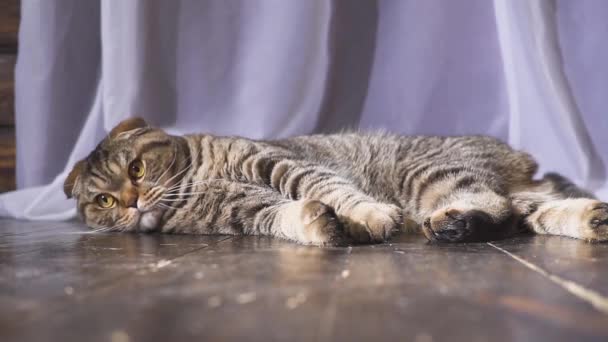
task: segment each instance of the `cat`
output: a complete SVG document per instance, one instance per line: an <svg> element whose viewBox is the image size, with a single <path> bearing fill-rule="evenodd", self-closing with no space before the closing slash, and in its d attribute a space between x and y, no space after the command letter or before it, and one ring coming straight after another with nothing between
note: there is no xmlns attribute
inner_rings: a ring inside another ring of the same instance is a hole
<svg viewBox="0 0 608 342"><path fill-rule="evenodd" d="M530 155L513 149L496 139L483 136L442 137L434 136L401 136L385 133L349 133L303 136L273 141L260 141L243 138L206 135L170 136L160 129L150 127L142 118L130 118L117 125L86 158L76 164L64 183L64 191L68 198L76 197L79 216L96 231L153 232L202 234L267 235L318 246L384 242L395 232L407 226L420 230L431 242L464 242L487 241L509 237L525 229L541 234L558 235L590 241L608 241L608 204L598 200L563 177L552 173L535 181L537 165Z"/></svg>

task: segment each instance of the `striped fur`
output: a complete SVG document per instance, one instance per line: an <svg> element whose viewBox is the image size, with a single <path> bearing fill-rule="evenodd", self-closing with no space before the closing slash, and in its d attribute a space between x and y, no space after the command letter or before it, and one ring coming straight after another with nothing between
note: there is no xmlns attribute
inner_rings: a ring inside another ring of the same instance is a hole
<svg viewBox="0 0 608 342"><path fill-rule="evenodd" d="M78 201L78 211L88 225L100 231L160 231L170 233L227 234L256 234L276 236L308 244L374 243L384 241L407 222L414 222L431 241L483 241L507 237L525 228L544 234L562 235L591 241L608 239L608 207L560 176L551 174L540 180L532 180L538 166L529 155L512 149L496 139L480 136L452 137L406 137L383 133L351 133L306 136L274 141L256 141L243 138L206 135L171 136L158 129L148 127L139 119L130 119L117 126L86 159L78 163L66 181L65 190L68 197L75 196ZM145 176L139 179L130 178L128 170L134 160L141 160L145 166ZM102 208L95 198L102 193L117 199L112 208Z"/></svg>

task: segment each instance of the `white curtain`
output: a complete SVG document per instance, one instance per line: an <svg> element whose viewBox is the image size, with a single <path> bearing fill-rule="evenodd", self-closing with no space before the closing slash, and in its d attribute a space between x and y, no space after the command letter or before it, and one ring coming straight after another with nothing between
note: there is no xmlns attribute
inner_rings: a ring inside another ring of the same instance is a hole
<svg viewBox="0 0 608 342"><path fill-rule="evenodd" d="M608 162L608 119L605 112L608 83L608 2L601 0L558 1L546 0L379 0L290 1L274 0L166 1L162 0L96 1L66 0L23 0L18 62L16 70L17 177L19 190L0 195L0 215L29 219L67 219L75 216L74 202L63 197L62 182L74 163L89 153L109 129L123 118L137 114L173 133L204 132L262 138L272 138L358 127L365 129L380 128L407 134L490 134L532 153L541 164L541 171L557 171L608 200L604 162Z"/></svg>

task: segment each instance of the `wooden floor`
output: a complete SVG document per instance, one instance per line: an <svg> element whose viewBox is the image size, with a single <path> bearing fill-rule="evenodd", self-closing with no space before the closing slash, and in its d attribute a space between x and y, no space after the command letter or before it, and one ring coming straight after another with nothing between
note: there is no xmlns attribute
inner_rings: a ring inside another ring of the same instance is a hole
<svg viewBox="0 0 608 342"><path fill-rule="evenodd" d="M87 234L81 223L35 223L0 220L0 341L166 341L189 340L323 341L330 340L368 341L394 340L407 341L608 341L608 244L591 245L566 238L525 236L495 243L430 246L420 236L398 236L390 244L341 248L313 248L267 238L250 237L106 234Z"/></svg>

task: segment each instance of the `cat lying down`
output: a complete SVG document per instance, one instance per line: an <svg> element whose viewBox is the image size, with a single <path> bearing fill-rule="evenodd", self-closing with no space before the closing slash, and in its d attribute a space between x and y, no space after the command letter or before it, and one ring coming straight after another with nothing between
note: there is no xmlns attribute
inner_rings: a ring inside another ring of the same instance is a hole
<svg viewBox="0 0 608 342"><path fill-rule="evenodd" d="M406 222L415 222L429 240L440 242L484 241L504 238L526 229L542 234L560 235L591 241L608 241L608 206L557 174L548 174L539 180L532 180L538 166L528 154L515 150L495 139L481 136L445 137L409 137L387 134L352 133L304 136L274 141L259 141L236 137L201 135L172 136L159 129L148 126L141 118L123 120L88 156L76 164L63 185L68 198L75 197L79 214L88 226L98 231L153 232L203 234L268 235L313 245L338 245L352 243L377 243L385 241Z"/></svg>

